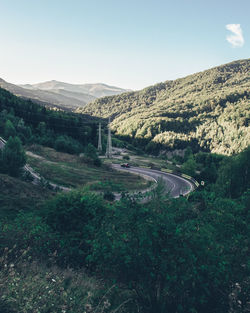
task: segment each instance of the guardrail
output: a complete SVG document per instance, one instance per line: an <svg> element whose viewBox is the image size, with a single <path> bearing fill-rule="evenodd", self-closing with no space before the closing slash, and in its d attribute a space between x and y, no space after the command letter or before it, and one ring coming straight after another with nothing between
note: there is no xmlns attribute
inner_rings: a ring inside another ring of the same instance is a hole
<svg viewBox="0 0 250 313"><path fill-rule="evenodd" d="M192 177L188 175L181 173L175 172L172 170L167 169L163 168L161 168L161 171L174 174L175 175L182 177L189 180L193 182L193 183L196 187L197 188L198 188L200 184Z"/></svg>
<svg viewBox="0 0 250 313"><path fill-rule="evenodd" d="M194 178L188 175L182 173L176 172L172 170L165 168L157 168L157 170L161 170L160 171L176 175L184 178L189 180L194 184L197 189L200 185ZM155 169L150 167L145 166L139 166L142 168L151 169Z"/></svg>

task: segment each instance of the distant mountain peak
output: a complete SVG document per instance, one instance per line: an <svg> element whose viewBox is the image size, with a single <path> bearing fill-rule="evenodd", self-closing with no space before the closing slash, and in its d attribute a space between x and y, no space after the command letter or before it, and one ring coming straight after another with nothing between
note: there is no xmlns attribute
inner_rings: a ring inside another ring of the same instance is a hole
<svg viewBox="0 0 250 313"><path fill-rule="evenodd" d="M6 89L16 95L21 97L30 99L36 102L44 104L51 107L57 107L63 109L70 110L74 110L78 107L84 107L88 103L96 99L101 97L115 95L123 93L128 90L117 87L111 86L102 83L94 84L73 84L62 82L55 80L46 81L41 83L31 84L15 85L7 82L0 78L0 87Z"/></svg>

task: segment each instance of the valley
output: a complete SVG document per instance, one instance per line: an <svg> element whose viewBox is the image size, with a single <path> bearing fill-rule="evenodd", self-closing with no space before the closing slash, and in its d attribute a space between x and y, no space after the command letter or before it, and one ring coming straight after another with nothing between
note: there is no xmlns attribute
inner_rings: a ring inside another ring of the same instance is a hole
<svg viewBox="0 0 250 313"><path fill-rule="evenodd" d="M75 86L55 81L34 85L24 86L28 92L39 92L41 96L38 102L0 88L0 286L0 313L42 312L69 313L85 312L94 313L132 313L199 312L210 313L247 312L250 304L249 232L250 178L249 115L249 59L238 61L173 81L169 81L135 92L129 91L119 95L106 96L97 100L89 97L90 103L83 108L72 106L65 108L59 103L55 111L55 104L45 105L43 91L58 96L73 96L82 102L83 91L96 92L101 97L103 86ZM240 304L240 311L232 311L235 304ZM105 154L108 145L111 153L109 159Z"/></svg>

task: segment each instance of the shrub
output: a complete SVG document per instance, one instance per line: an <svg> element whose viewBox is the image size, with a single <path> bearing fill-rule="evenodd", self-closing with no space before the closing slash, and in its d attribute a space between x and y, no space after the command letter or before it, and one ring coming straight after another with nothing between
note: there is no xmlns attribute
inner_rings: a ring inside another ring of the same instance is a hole
<svg viewBox="0 0 250 313"><path fill-rule="evenodd" d="M65 135L63 136L58 136L55 142L55 148L57 151L70 153L73 154L80 153L81 149L82 151L82 146L80 145L78 141L77 141L71 137Z"/></svg>
<svg viewBox="0 0 250 313"><path fill-rule="evenodd" d="M113 193L110 191L105 191L103 195L103 198L106 200L110 201L114 201L115 200L115 196L114 193Z"/></svg>
<svg viewBox="0 0 250 313"><path fill-rule="evenodd" d="M26 158L25 153L20 140L17 136L13 138L10 136L4 147L0 156L0 167L1 171L10 175L16 177L20 175L22 171L22 169L26 162Z"/></svg>
<svg viewBox="0 0 250 313"><path fill-rule="evenodd" d="M106 213L106 205L102 198L99 196L85 190L83 191L74 191L67 193L58 194L51 200L45 203L43 211L43 215L45 218L46 222L51 228L60 238L60 246L58 252L58 259L61 265L71 265L77 267L83 266L85 257L88 253L89 247L89 240L95 237L96 232L99 228L102 221Z"/></svg>
<svg viewBox="0 0 250 313"><path fill-rule="evenodd" d="M123 160L130 160L130 159L129 155L124 155L123 158Z"/></svg>

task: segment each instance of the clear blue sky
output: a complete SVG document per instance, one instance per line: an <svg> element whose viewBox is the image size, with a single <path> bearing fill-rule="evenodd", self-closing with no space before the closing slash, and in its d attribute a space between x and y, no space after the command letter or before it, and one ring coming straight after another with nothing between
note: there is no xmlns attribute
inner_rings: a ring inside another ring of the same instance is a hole
<svg viewBox="0 0 250 313"><path fill-rule="evenodd" d="M163 81L177 78L235 60L249 58L250 54L250 0L212 0L208 1L200 0L94 0L0 0L0 77L10 82L17 83L35 83L53 79L73 83L92 83L101 82L125 88L138 89ZM225 27L229 24L240 24L243 36L233 45L234 38L229 42L226 37L233 33Z"/></svg>

